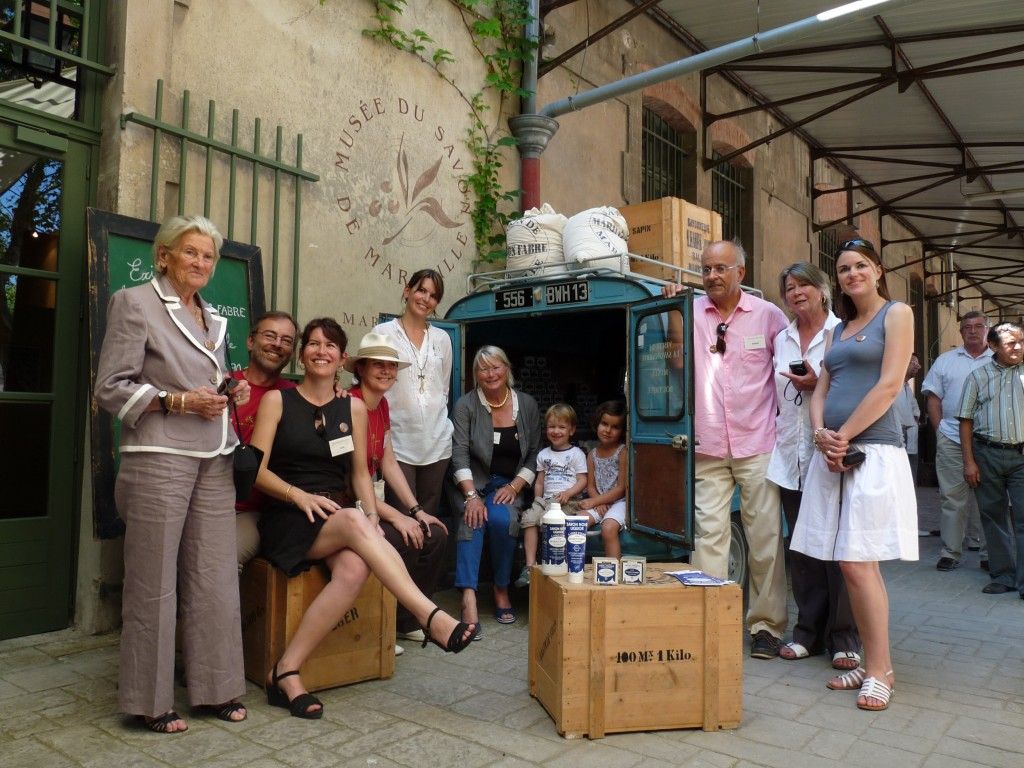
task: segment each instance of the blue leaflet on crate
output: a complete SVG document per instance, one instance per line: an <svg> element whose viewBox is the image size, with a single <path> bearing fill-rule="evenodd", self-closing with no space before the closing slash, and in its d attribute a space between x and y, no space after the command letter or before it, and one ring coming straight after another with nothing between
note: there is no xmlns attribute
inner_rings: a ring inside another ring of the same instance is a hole
<svg viewBox="0 0 1024 768"><path fill-rule="evenodd" d="M666 574L673 576L683 584L687 586L718 586L735 583L731 581L715 577L702 571L690 570L685 571L667 571Z"/></svg>

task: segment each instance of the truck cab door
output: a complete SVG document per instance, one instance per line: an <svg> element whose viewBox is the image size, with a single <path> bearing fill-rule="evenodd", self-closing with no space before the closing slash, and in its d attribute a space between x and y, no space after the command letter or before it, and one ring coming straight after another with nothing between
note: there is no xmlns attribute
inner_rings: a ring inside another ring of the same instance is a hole
<svg viewBox="0 0 1024 768"><path fill-rule="evenodd" d="M633 530L658 537L692 550L694 543L693 377L692 334L692 289L687 289L672 299L659 298L631 304L629 310L629 429L630 433L629 478L629 524Z"/></svg>

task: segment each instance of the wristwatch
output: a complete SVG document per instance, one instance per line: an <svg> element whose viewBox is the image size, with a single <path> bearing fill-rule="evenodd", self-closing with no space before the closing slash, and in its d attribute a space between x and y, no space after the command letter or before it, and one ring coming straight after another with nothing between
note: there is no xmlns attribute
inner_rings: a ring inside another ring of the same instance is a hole
<svg viewBox="0 0 1024 768"><path fill-rule="evenodd" d="M464 505L473 499L480 497L475 489L464 494Z"/></svg>
<svg viewBox="0 0 1024 768"><path fill-rule="evenodd" d="M165 415L169 413L169 409L167 401L168 397L168 392L164 390L158 391L158 399L162 410Z"/></svg>

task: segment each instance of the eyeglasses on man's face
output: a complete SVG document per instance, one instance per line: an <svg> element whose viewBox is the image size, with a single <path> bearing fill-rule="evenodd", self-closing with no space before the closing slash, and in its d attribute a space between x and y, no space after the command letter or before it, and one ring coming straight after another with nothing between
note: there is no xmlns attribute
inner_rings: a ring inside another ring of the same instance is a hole
<svg viewBox="0 0 1024 768"><path fill-rule="evenodd" d="M295 341L294 337L286 335L280 335L273 331L265 330L255 334L268 344L274 344L279 343L283 346L289 347L293 347Z"/></svg>
<svg viewBox="0 0 1024 768"><path fill-rule="evenodd" d="M715 264L715 265L702 266L701 271L702 275L706 277L712 275L721 276L725 274L730 270L737 269L740 265L731 265Z"/></svg>

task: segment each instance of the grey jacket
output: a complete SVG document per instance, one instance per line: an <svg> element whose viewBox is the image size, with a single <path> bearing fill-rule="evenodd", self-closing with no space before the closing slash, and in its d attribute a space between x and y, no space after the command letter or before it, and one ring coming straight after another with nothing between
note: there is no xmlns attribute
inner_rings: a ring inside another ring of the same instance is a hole
<svg viewBox="0 0 1024 768"><path fill-rule="evenodd" d="M203 458L230 453L238 441L228 422L228 409L224 409L221 418L211 421L194 414L177 415L145 410L159 391L180 392L204 386L216 387L225 375L224 346L227 323L205 300L202 305L213 350L207 349L188 310L163 277L155 277L149 283L117 291L109 302L105 335L98 365L95 394L98 405L121 420L120 451L170 453Z"/></svg>
<svg viewBox="0 0 1024 768"><path fill-rule="evenodd" d="M451 499L453 509L459 511L463 509L462 496L457 487L458 482L468 478L467 471L471 473L474 487L481 492L491 479L490 467L494 442L494 429L491 415L474 388L462 396L455 404L452 415L454 427L451 466L456 491ZM529 395L514 389L516 420L521 456L517 474L526 481L525 489L531 487L534 480L537 456L539 450L542 427L540 415L536 401ZM523 493L519 494L513 506L518 509L522 507ZM518 534L518 520L514 518L510 533Z"/></svg>

